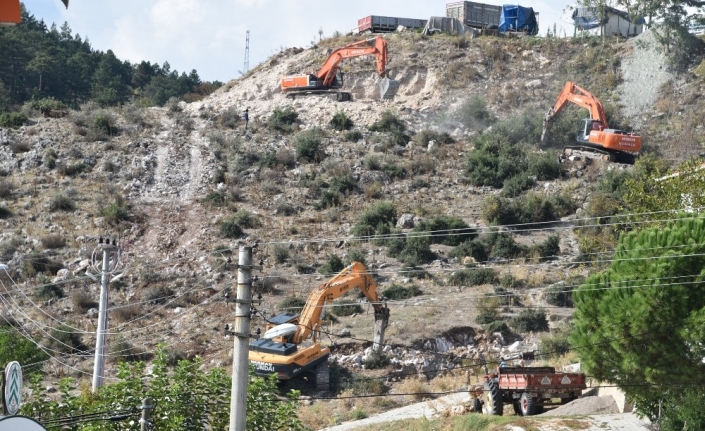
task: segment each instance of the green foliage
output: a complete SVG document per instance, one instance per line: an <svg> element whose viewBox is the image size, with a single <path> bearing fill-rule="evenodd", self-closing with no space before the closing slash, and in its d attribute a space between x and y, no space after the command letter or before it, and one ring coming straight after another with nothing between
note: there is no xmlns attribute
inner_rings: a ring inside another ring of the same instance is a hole
<svg viewBox="0 0 705 431"><path fill-rule="evenodd" d="M446 132L439 133L431 130L425 129L413 136L413 141L422 146L422 147L426 147L431 141L435 141L437 144L442 145L451 144L456 141Z"/></svg>
<svg viewBox="0 0 705 431"><path fill-rule="evenodd" d="M279 310L286 311L293 313L300 313L305 305L306 305L306 301L302 298L290 296L285 298L280 302L278 306Z"/></svg>
<svg viewBox="0 0 705 431"><path fill-rule="evenodd" d="M80 333L65 324L60 324L50 332L49 337L46 341L46 345L50 349L66 353L86 353L88 349L83 342Z"/></svg>
<svg viewBox="0 0 705 431"><path fill-rule="evenodd" d="M72 211L76 209L76 206L74 200L64 193L59 192L51 198L49 206L49 210L53 212L58 211Z"/></svg>
<svg viewBox="0 0 705 431"><path fill-rule="evenodd" d="M254 214L244 209L240 209L229 219L242 228L258 228L261 224L260 219Z"/></svg>
<svg viewBox="0 0 705 431"><path fill-rule="evenodd" d="M38 363L48 359L49 355L37 346L37 340L30 340L27 336L23 336L21 332L11 326L5 326L7 322L3 322L3 324L0 328L0 363L7 364L12 361L17 361L23 366L30 364ZM22 370L25 374L41 372L41 367L32 367L28 373L27 369Z"/></svg>
<svg viewBox="0 0 705 431"><path fill-rule="evenodd" d="M470 99L466 100L455 112L453 116L456 120L468 128L480 128L485 126L492 121L492 116L487 108L487 104L485 100L477 95L473 95Z"/></svg>
<svg viewBox="0 0 705 431"><path fill-rule="evenodd" d="M384 384L383 380L360 375L355 377L352 381L347 382L341 386L345 390L350 390L354 396L377 395L381 395L387 392L388 388Z"/></svg>
<svg viewBox="0 0 705 431"><path fill-rule="evenodd" d="M238 224L236 219L232 216L220 222L220 235L225 238L237 238L241 237L244 233L242 227Z"/></svg>
<svg viewBox="0 0 705 431"><path fill-rule="evenodd" d="M23 126L28 120L27 116L23 113L19 112L5 112L0 114L0 127L11 128L17 128Z"/></svg>
<svg viewBox="0 0 705 431"><path fill-rule="evenodd" d="M66 176L74 177L82 173L87 172L91 172L92 168L88 165L82 162L71 164L61 164L58 169L59 173Z"/></svg>
<svg viewBox="0 0 705 431"><path fill-rule="evenodd" d="M335 254L329 254L326 262L319 269L320 274L329 275L336 274L345 268L345 266L343 262L339 256Z"/></svg>
<svg viewBox="0 0 705 431"><path fill-rule="evenodd" d="M194 431L205 429L226 429L229 422L229 399L231 380L225 369L216 368L206 372L200 359L179 361L173 369L169 368L170 358L166 349L161 345L155 353L155 357L147 374L145 362L122 363L117 366L117 382L103 386L97 394L78 391L76 383L71 379L61 380L59 398L49 398L39 379L32 380L32 395L23 405L21 412L26 415L48 421L71 416L128 409L139 406L143 397L151 397L158 405L151 419L154 429ZM275 429L301 431L305 429L295 413L297 392L288 393L288 400L281 400L276 375L266 378L257 377L250 371L247 393L247 406L246 429L256 431L268 431ZM99 421L86 424L80 429L95 431L109 431L134 429L134 425L127 421Z"/></svg>
<svg viewBox="0 0 705 431"><path fill-rule="evenodd" d="M382 235L389 231L396 223L397 214L395 205L390 202L379 202L364 211L351 231L352 235L358 237L368 237L376 235Z"/></svg>
<svg viewBox="0 0 705 431"><path fill-rule="evenodd" d="M298 121L298 114L293 107L289 106L282 108L276 106L268 120L268 127L272 130L284 133L290 133L294 130L294 126Z"/></svg>
<svg viewBox="0 0 705 431"><path fill-rule="evenodd" d="M421 232L430 233L430 243L435 244L440 244L456 246L468 240L474 239L477 235L476 229L472 229L461 219L457 217L443 216L433 218L429 221L421 221L413 230L413 232Z"/></svg>
<svg viewBox="0 0 705 431"><path fill-rule="evenodd" d="M418 286L413 284L406 286L394 283L383 290L382 295L386 298L393 300L402 300L411 298L423 294L421 290Z"/></svg>
<svg viewBox="0 0 705 431"><path fill-rule="evenodd" d="M325 158L325 153L322 147L322 139L325 133L320 129L315 127L314 129L306 130L297 134L295 140L296 158L298 161L313 162L319 162Z"/></svg>
<svg viewBox="0 0 705 431"><path fill-rule="evenodd" d="M533 332L544 332L549 330L548 322L545 310L541 309L523 309L519 315L511 319L510 324L515 331L520 333Z"/></svg>
<svg viewBox="0 0 705 431"><path fill-rule="evenodd" d="M225 206L226 202L226 196L224 192L218 191L210 191L201 201L203 204L214 207L221 207Z"/></svg>
<svg viewBox="0 0 705 431"><path fill-rule="evenodd" d="M357 142L364 138L363 137L362 133L356 130L354 131L349 131L345 133L345 140L351 142Z"/></svg>
<svg viewBox="0 0 705 431"><path fill-rule="evenodd" d="M705 385L705 364L701 361L705 354L701 341L705 336L705 288L701 275L705 269L705 218L692 218L682 214L668 216L676 220L662 225L623 235L609 267L606 271L592 276L572 294L576 309L574 315L575 329L571 338L572 345L585 346L578 351L581 361L589 373L597 379L618 385L627 395L639 405L639 409L653 421L657 419L661 402L670 407L675 415L679 414L676 406L684 400L684 388Z"/></svg>
<svg viewBox="0 0 705 431"><path fill-rule="evenodd" d="M460 270L452 273L448 279L448 284L456 286L472 286L486 284L494 284L498 282L498 276L496 271L492 268L478 268L476 269Z"/></svg>
<svg viewBox="0 0 705 431"><path fill-rule="evenodd" d="M343 316L350 316L357 313L358 314L364 311L360 304L356 302L351 302L351 300L346 298L342 299L334 302L330 308L329 306L330 313L336 316L342 317Z"/></svg>
<svg viewBox="0 0 705 431"><path fill-rule="evenodd" d="M514 176L505 180L503 184L501 195L505 197L515 197L521 195L525 191L531 189L535 183L534 179L526 172Z"/></svg>
<svg viewBox="0 0 705 431"><path fill-rule="evenodd" d="M431 251L429 237L411 236L404 241L404 246L395 257L393 252L390 253L392 246L388 250L388 256L397 258L401 262L410 266L418 266L432 262L437 256Z"/></svg>
<svg viewBox="0 0 705 431"><path fill-rule="evenodd" d="M354 125L353 121L348 117L344 111L341 110L336 112L328 124L335 130L342 131L346 130L350 130Z"/></svg>
<svg viewBox="0 0 705 431"><path fill-rule="evenodd" d="M368 357L363 361L363 365L365 369L376 369L383 368L387 366L391 363L389 357L382 353L376 351L372 351Z"/></svg>
<svg viewBox="0 0 705 431"><path fill-rule="evenodd" d="M550 359L559 357L566 354L571 351L570 336L571 326L564 324L556 330L541 335L540 340L539 351L542 358Z"/></svg>
<svg viewBox="0 0 705 431"><path fill-rule="evenodd" d="M387 110L382 114L382 118L369 126L369 131L378 132L389 133L390 137L390 145L406 146L411 138L406 133L406 126L403 121L396 116L391 110Z"/></svg>
<svg viewBox="0 0 705 431"><path fill-rule="evenodd" d="M109 224L115 226L124 221L129 220L129 207L127 203L123 197L119 195L115 195L113 201L109 204L101 209L101 214Z"/></svg>
<svg viewBox="0 0 705 431"><path fill-rule="evenodd" d="M575 211L576 205L569 197L561 195L552 195L548 196L535 193L528 193L527 195L512 199L504 198L492 195L485 199L482 210L483 217L491 224L500 225L522 225L534 223L557 221L561 217L568 215Z"/></svg>
<svg viewBox="0 0 705 431"><path fill-rule="evenodd" d="M485 332L489 334L493 333L498 332L505 338L511 336L512 332L506 322L502 320L494 320L484 326Z"/></svg>
<svg viewBox="0 0 705 431"><path fill-rule="evenodd" d="M279 244L274 244L271 248L271 253L275 260L276 264L281 264L285 262L289 257L289 253L288 249L285 245Z"/></svg>
<svg viewBox="0 0 705 431"><path fill-rule="evenodd" d="M351 248L345 257L345 262L347 266L353 262L359 262L365 265L366 263L366 253L362 249L356 248Z"/></svg>
<svg viewBox="0 0 705 431"><path fill-rule="evenodd" d="M547 287L544 293L544 298L546 302L550 305L562 307L573 307L572 292L575 288L573 286L569 286L565 283L557 283L559 284Z"/></svg>

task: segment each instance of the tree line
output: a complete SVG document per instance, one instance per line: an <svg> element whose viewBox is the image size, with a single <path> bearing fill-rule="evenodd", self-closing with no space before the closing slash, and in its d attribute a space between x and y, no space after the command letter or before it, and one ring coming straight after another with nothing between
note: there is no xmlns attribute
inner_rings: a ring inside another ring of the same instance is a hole
<svg viewBox="0 0 705 431"><path fill-rule="evenodd" d="M172 97L189 101L199 100L216 90L223 83L202 81L195 69L188 73L172 70L168 62L161 65L147 61L133 64L116 57L112 50L102 51L93 49L87 37L83 38L78 34L74 35L67 22L59 28L53 23L49 28L42 20L38 20L22 5L22 25L0 29L0 108L0 112L8 111L30 100L54 98L75 109L87 101L93 101L102 106L113 106L130 101L146 106L162 105Z"/></svg>

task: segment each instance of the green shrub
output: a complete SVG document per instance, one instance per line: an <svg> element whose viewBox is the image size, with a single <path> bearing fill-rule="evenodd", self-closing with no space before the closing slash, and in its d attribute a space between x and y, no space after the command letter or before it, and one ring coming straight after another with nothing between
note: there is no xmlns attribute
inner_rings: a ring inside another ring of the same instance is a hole
<svg viewBox="0 0 705 431"><path fill-rule="evenodd" d="M271 130L278 131L282 133L289 133L293 131L294 127L298 120L298 114L293 107L288 106L284 108L276 107L272 113L268 120L268 126Z"/></svg>
<svg viewBox="0 0 705 431"><path fill-rule="evenodd" d="M478 96L474 95L462 104L455 112L453 116L459 122L468 128L483 127L492 121L492 116L487 108L487 104L485 100Z"/></svg>
<svg viewBox="0 0 705 431"><path fill-rule="evenodd" d="M68 196L67 194L59 192L52 197L50 201L49 208L51 212L60 211L73 211L76 209L76 205L73 199Z"/></svg>
<svg viewBox="0 0 705 431"><path fill-rule="evenodd" d="M538 181L545 181L554 180L560 176L560 165L555 155L550 153L534 153L529 155L527 170L528 175L535 176Z"/></svg>
<svg viewBox="0 0 705 431"><path fill-rule="evenodd" d="M142 300L147 302L153 305L157 304L161 304L166 302L170 300L176 293L170 288L166 286L155 286L146 289L142 295Z"/></svg>
<svg viewBox="0 0 705 431"><path fill-rule="evenodd" d="M345 133L345 140L351 142L356 142L360 141L364 137L361 132L360 132L356 130L354 131L349 131Z"/></svg>
<svg viewBox="0 0 705 431"><path fill-rule="evenodd" d="M319 268L319 272L322 274L329 275L336 274L341 271L346 267L340 257L335 254L329 254L326 263Z"/></svg>
<svg viewBox="0 0 705 431"><path fill-rule="evenodd" d="M8 199L12 197L15 187L14 183L12 181L8 180L0 180L0 199Z"/></svg>
<svg viewBox="0 0 705 431"><path fill-rule="evenodd" d="M96 132L100 135L104 135L110 137L116 135L117 132L116 119L114 115L106 111L102 111L95 115L91 129Z"/></svg>
<svg viewBox="0 0 705 431"><path fill-rule="evenodd" d="M243 228L258 228L261 224L260 219L254 214L244 209L240 209L230 218L233 222Z"/></svg>
<svg viewBox="0 0 705 431"><path fill-rule="evenodd" d="M136 347L131 343L122 337L118 337L118 339L110 344L109 350L110 354L111 362L116 363L134 362L141 361L146 361L152 358L153 355L142 348Z"/></svg>
<svg viewBox="0 0 705 431"><path fill-rule="evenodd" d="M430 242L433 244L443 244L452 246L456 246L477 236L476 230L470 228L461 218L446 216L434 217L429 221L422 221L412 230L415 232L430 232Z"/></svg>
<svg viewBox="0 0 705 431"><path fill-rule="evenodd" d="M495 320L485 325L484 328L486 333L491 334L498 332L505 338L507 338L513 333L505 321L501 320Z"/></svg>
<svg viewBox="0 0 705 431"><path fill-rule="evenodd" d="M406 133L406 127L402 120L400 120L392 111L388 110L382 114L382 118L369 126L369 130L375 132L380 132L389 133L391 136L390 143L393 145L406 146L411 138Z"/></svg>
<svg viewBox="0 0 705 431"><path fill-rule="evenodd" d="M505 180L502 187L502 196L507 197L514 197L518 196L525 191L531 189L534 184L534 180L530 177L528 173L522 173Z"/></svg>
<svg viewBox="0 0 705 431"><path fill-rule="evenodd" d="M560 238L558 234L551 234L547 239L542 242L531 247L529 251L529 254L539 258L541 261L553 259L560 254L560 248L559 244Z"/></svg>
<svg viewBox="0 0 705 431"><path fill-rule="evenodd" d="M340 110L335 113L329 124L334 130L342 131L345 130L350 130L354 125L353 121L348 117L344 111Z"/></svg>
<svg viewBox="0 0 705 431"><path fill-rule="evenodd" d="M37 291L36 296L43 299L59 298L63 298L65 295L63 290L61 286L56 284L50 283L46 283L41 285Z"/></svg>
<svg viewBox="0 0 705 431"><path fill-rule="evenodd" d="M494 323L492 322L501 321L498 311L496 307L484 307L480 308L478 314L475 319L475 323L482 325L488 325Z"/></svg>
<svg viewBox="0 0 705 431"><path fill-rule="evenodd" d="M119 195L116 195L111 203L105 207L101 208L101 214L106 220L110 224L114 226L118 224L123 221L129 220L129 207L127 203L123 197Z"/></svg>
<svg viewBox="0 0 705 431"><path fill-rule="evenodd" d="M87 353L89 349L85 345L82 341L81 334L76 332L68 326L64 324L60 324L50 332L50 336L47 341L47 345L50 349L59 351L65 353Z"/></svg>
<svg viewBox="0 0 705 431"><path fill-rule="evenodd" d="M366 264L366 253L362 250L358 248L351 248L345 257L345 264L349 265L354 262L358 262L364 265Z"/></svg>
<svg viewBox="0 0 705 431"><path fill-rule="evenodd" d="M389 231L396 223L397 216L395 204L388 202L380 202L375 204L363 212L359 219L351 231L352 235L359 237L369 237L377 234L382 235L385 228Z"/></svg>
<svg viewBox="0 0 705 431"><path fill-rule="evenodd" d="M544 332L549 330L548 322L545 310L541 309L523 309L519 315L511 319L510 323L513 329L519 333L536 332Z"/></svg>
<svg viewBox="0 0 705 431"><path fill-rule="evenodd" d="M364 311L360 304L355 302L350 302L350 299L342 299L334 302L330 308L330 313L336 316L341 317L346 316L350 316L357 313L358 314Z"/></svg>
<svg viewBox="0 0 705 431"><path fill-rule="evenodd" d="M280 302L278 306L279 310L288 312L293 313L300 313L305 305L306 305L306 301L302 298L290 296L285 298Z"/></svg>
<svg viewBox="0 0 705 431"><path fill-rule="evenodd" d="M11 128L17 128L23 126L28 120L27 116L23 113L19 112L5 112L0 114L0 127Z"/></svg>
<svg viewBox="0 0 705 431"><path fill-rule="evenodd" d="M289 253L288 249L285 245L281 244L274 244L271 248L271 253L275 260L276 264L281 264L285 262L289 257Z"/></svg>
<svg viewBox="0 0 705 431"><path fill-rule="evenodd" d="M470 241L466 241L456 247L450 251L449 256L453 258L463 259L465 257L472 257L477 263L486 262L488 259L488 253L486 245L477 240L472 240Z"/></svg>
<svg viewBox="0 0 705 431"><path fill-rule="evenodd" d="M404 247L397 257L398 260L407 265L412 266L417 266L429 263L436 259L436 255L431 251L429 238L423 237L413 237L413 236L406 239Z"/></svg>
<svg viewBox="0 0 705 431"><path fill-rule="evenodd" d="M91 166L86 164L82 162L71 164L61 164L58 169L61 174L67 176L73 177L82 173L87 172L91 172L92 170Z"/></svg>
<svg viewBox="0 0 705 431"><path fill-rule="evenodd" d="M12 361L18 361L23 367L30 364L40 363L50 358L49 355L36 344L38 340L35 340L22 333L9 325L7 321L3 320L0 324L0 355L0 363L7 364ZM42 367L32 367L23 369L26 378L30 374L42 373ZM11 319L9 316L5 319Z"/></svg>
<svg viewBox="0 0 705 431"><path fill-rule="evenodd" d="M451 144L456 141L446 132L440 133L426 129L425 129L413 136L413 141L419 145L423 147L427 146L429 142L434 141L440 145Z"/></svg>
<svg viewBox="0 0 705 431"><path fill-rule="evenodd" d="M342 385L343 390L349 390L355 396L377 395L381 395L387 392L388 388L384 384L384 380L377 378L373 378L360 375L356 375L353 380ZM375 366L376 364L371 361L370 365Z"/></svg>
<svg viewBox="0 0 705 431"><path fill-rule="evenodd" d="M318 128L308 130L297 133L295 140L296 159L299 161L312 162L319 162L325 158L325 153L322 147L322 139L324 135L323 131Z"/></svg>
<svg viewBox="0 0 705 431"><path fill-rule="evenodd" d="M229 107L229 108L219 113L216 118L215 121L218 125L225 128L236 129L240 123L242 119L239 110L235 107ZM275 111L279 108L275 108Z"/></svg>
<svg viewBox="0 0 705 431"><path fill-rule="evenodd" d="M391 362L389 358L385 354L376 351L372 351L368 357L363 361L364 368L369 370L382 368L388 366Z"/></svg>
<svg viewBox="0 0 705 431"><path fill-rule="evenodd" d="M418 286L413 284L405 286L397 283L394 283L382 291L382 296L392 300L403 300L424 294Z"/></svg>
<svg viewBox="0 0 705 431"><path fill-rule="evenodd" d="M486 284L493 284L498 282L498 276L496 270L489 268L475 268L477 269L460 270L452 273L448 279L448 284L456 286L472 286Z"/></svg>
<svg viewBox="0 0 705 431"><path fill-rule="evenodd" d="M548 360L562 356L568 353L572 350L569 338L571 329L570 325L566 325L564 324L556 330L546 334L542 334L540 338L539 351L541 358Z"/></svg>
<svg viewBox="0 0 705 431"><path fill-rule="evenodd" d="M245 233L241 227L233 217L231 217L220 222L220 233L222 237L227 238L238 238L240 237Z"/></svg>
<svg viewBox="0 0 705 431"><path fill-rule="evenodd" d="M6 219L12 217L13 214L11 210L4 205L0 205L0 219Z"/></svg>
<svg viewBox="0 0 705 431"><path fill-rule="evenodd" d="M491 186L497 188L501 187L506 180L526 171L527 165L525 154L527 149L522 145L512 144L503 136L485 132L472 140L473 148L469 155L465 171L470 183L476 186Z"/></svg>
<svg viewBox="0 0 705 431"><path fill-rule="evenodd" d="M223 207L226 203L226 196L224 192L220 191L211 191L203 198L201 202L206 205L214 207Z"/></svg>
<svg viewBox="0 0 705 431"><path fill-rule="evenodd" d="M572 308L574 305L572 297L572 293L576 286L568 286L565 282L561 282L554 285L547 287L544 292L544 298L547 303L552 306Z"/></svg>
<svg viewBox="0 0 705 431"><path fill-rule="evenodd" d="M51 234L44 236L39 239L42 244L43 248L48 249L56 249L64 247L66 244L66 240L61 234L55 233L56 234Z"/></svg>

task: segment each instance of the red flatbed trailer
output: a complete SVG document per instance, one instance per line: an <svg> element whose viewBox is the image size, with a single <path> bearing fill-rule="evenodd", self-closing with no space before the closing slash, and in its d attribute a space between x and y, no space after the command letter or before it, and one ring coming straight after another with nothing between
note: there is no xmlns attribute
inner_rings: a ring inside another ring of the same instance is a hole
<svg viewBox="0 0 705 431"><path fill-rule="evenodd" d="M484 376L485 381L483 386L481 395L477 394L473 401L474 409L477 412L481 411L486 414L502 415L504 403L511 403L517 415L528 416L543 412L544 406L551 405L565 404L576 399L581 396L583 390L587 388L585 375L581 373L557 373L553 367L500 367L498 372Z"/></svg>

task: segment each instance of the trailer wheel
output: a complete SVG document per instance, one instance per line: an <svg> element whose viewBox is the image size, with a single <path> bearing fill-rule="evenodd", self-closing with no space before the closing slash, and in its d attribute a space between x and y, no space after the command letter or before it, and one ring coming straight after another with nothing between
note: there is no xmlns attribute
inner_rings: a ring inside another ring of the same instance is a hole
<svg viewBox="0 0 705 431"><path fill-rule="evenodd" d="M536 414L536 404L534 399L528 392L523 392L519 401L521 414L524 416L530 416Z"/></svg>
<svg viewBox="0 0 705 431"><path fill-rule="evenodd" d="M494 380L490 379L485 382L483 390L483 413L490 415L503 415L503 400L497 384Z"/></svg>
<svg viewBox="0 0 705 431"><path fill-rule="evenodd" d="M473 398L473 412L478 413L482 413L482 403L480 399L478 398Z"/></svg>

